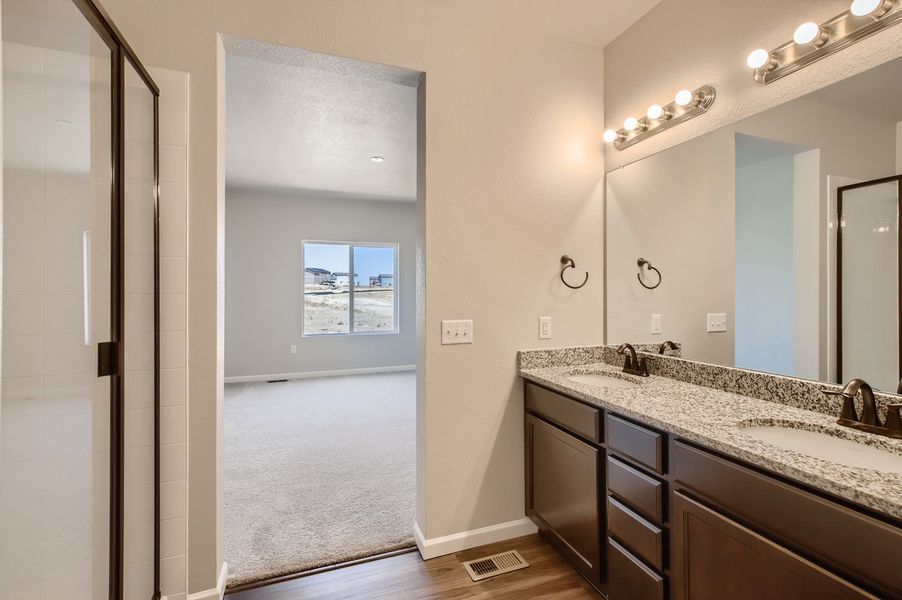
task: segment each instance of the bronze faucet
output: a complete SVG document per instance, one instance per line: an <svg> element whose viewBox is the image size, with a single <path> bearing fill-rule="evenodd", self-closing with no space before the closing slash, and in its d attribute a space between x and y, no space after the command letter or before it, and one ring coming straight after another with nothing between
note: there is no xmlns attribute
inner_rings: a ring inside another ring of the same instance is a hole
<svg viewBox="0 0 902 600"><path fill-rule="evenodd" d="M663 356L668 349L678 351L679 347L671 340L667 340L660 344L658 350L658 354Z"/></svg>
<svg viewBox="0 0 902 600"><path fill-rule="evenodd" d="M881 424L877 411L876 402L871 386L864 381L856 378L848 382L842 391L822 390L823 394L839 396L843 398L843 406L837 424L852 428L893 438L902 439L902 418L900 418L900 410L902 404L892 404L888 406L886 422ZM857 413L855 405L855 400L860 392L862 399L862 413L860 417Z"/></svg>
<svg viewBox="0 0 902 600"><path fill-rule="evenodd" d="M628 343L623 343L617 350L617 354L625 354L625 359L623 372L629 374L645 377L649 376L645 357L638 356L634 347Z"/></svg>

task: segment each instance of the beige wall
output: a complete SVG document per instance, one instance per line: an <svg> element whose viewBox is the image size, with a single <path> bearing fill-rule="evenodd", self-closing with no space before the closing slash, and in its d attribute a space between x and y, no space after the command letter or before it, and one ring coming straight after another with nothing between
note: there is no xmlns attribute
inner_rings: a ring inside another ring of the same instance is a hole
<svg viewBox="0 0 902 600"><path fill-rule="evenodd" d="M717 89L717 100L709 113L621 152L608 147L606 169L612 169L782 103L896 57L902 55L902 27L891 27L817 63L767 86L756 84L745 62L748 52L759 47L771 49L791 40L796 25L806 21L822 22L848 9L849 0L800 0L793 2L774 0L664 0L605 49L605 119L608 127L614 127L630 115L641 116L649 104L669 101L678 89L710 84Z"/></svg>
<svg viewBox="0 0 902 600"><path fill-rule="evenodd" d="M902 174L902 122L898 122L896 128L896 174Z"/></svg>
<svg viewBox="0 0 902 600"><path fill-rule="evenodd" d="M602 158L598 133L603 130L603 59L601 50L487 22L467 13L416 0L337 0L220 2L215 0L105 0L104 5L145 63L189 72L191 79L189 248L189 592L212 588L221 559L217 491L221 486L219 451L222 361L221 317L223 186L216 167L221 166L221 64L216 33L223 32L360 59L426 71L426 128L425 205L419 208L427 290L418 364L423 385L418 397L418 522L428 539L523 517L522 390L514 372L517 348L599 343L602 338ZM471 346L439 346L439 320L446 318L474 318L476 343ZM594 276L582 291L567 291L557 280L558 258L566 252ZM537 317L553 315L555 338L540 342L537 338Z"/></svg>

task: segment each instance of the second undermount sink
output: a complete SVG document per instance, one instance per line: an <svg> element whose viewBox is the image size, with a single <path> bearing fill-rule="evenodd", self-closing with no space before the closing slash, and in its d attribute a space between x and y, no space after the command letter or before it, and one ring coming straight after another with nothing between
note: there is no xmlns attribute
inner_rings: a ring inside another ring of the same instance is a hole
<svg viewBox="0 0 902 600"><path fill-rule="evenodd" d="M781 425L751 425L741 426L742 432L760 441L802 454L852 467L872 469L886 473L902 474L902 454L898 454L868 445L821 432Z"/></svg>
<svg viewBox="0 0 902 600"><path fill-rule="evenodd" d="M585 373L583 374L572 374L567 377L570 381L600 388L625 388L638 386L638 383L628 379L605 374L593 373Z"/></svg>

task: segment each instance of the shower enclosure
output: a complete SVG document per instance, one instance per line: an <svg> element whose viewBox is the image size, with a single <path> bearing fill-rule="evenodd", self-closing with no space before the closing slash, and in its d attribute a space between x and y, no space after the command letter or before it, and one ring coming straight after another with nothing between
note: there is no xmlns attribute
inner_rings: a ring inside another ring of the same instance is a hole
<svg viewBox="0 0 902 600"><path fill-rule="evenodd" d="M159 598L159 419L158 88L96 0L1 0L3 99L2 289L0 395L0 599L65 598L147 600Z"/></svg>
<svg viewBox="0 0 902 600"><path fill-rule="evenodd" d="M838 188L837 203L839 219L837 242L837 369L839 382L852 376L863 378L878 390L895 393L902 377L902 347L900 279L901 259L899 237L899 210L902 203L902 175L848 185Z"/></svg>

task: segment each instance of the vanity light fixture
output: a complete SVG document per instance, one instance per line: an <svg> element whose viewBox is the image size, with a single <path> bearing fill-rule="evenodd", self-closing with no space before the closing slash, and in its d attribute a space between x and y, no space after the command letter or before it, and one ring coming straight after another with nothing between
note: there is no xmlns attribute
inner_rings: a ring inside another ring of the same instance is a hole
<svg viewBox="0 0 902 600"><path fill-rule="evenodd" d="M384 157L376 155L372 156L371 156L370 160L375 163L381 163L385 161Z"/></svg>
<svg viewBox="0 0 902 600"><path fill-rule="evenodd" d="M792 40L769 52L763 49L756 49L748 55L746 62L748 67L753 69L755 81L762 84L768 84L800 69L822 58L845 48L862 39L890 26L902 21L902 0L854 0L847 11L819 25L814 22L806 22L796 28Z"/></svg>
<svg viewBox="0 0 902 600"><path fill-rule="evenodd" d="M623 150L645 139L708 111L717 96L713 86L705 85L693 91L687 90L681 90L675 96L674 101L664 106L653 104L647 110L645 116L640 118L628 117L620 130L609 129L604 132L603 138L606 143L612 143L617 150Z"/></svg>

